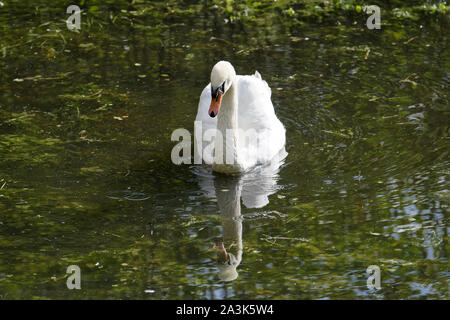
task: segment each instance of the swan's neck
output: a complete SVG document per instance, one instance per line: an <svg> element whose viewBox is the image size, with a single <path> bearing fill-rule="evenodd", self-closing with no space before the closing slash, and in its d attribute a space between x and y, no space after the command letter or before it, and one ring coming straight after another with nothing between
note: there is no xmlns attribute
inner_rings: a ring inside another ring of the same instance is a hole
<svg viewBox="0 0 450 320"><path fill-rule="evenodd" d="M218 117L217 129L221 134L223 139L216 139L216 152L215 167L221 171L218 167L225 167L230 169L238 165L238 100L237 89L234 81L223 97L222 104ZM223 152L222 156L218 151L222 142L222 147Z"/></svg>

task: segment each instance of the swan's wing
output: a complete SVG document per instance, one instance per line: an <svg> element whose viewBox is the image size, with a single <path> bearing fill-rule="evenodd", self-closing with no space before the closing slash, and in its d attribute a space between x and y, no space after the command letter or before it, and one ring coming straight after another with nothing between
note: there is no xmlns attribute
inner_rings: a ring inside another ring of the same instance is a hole
<svg viewBox="0 0 450 320"><path fill-rule="evenodd" d="M271 90L266 81L262 80L258 72L255 76L238 76L238 88L239 110L238 108L239 116L239 127L245 130L250 128L259 129L269 125L275 115L273 106L271 100Z"/></svg>
<svg viewBox="0 0 450 320"><path fill-rule="evenodd" d="M265 146L267 147L263 155L261 152L251 157L250 162L254 162L261 163L269 160L278 153L285 144L285 128L276 116L271 99L271 90L266 81L261 79L261 75L258 72L251 76L238 76L238 86L239 92L238 96L239 102L238 116L239 128L245 131L250 130L255 130L257 135L262 139Z"/></svg>

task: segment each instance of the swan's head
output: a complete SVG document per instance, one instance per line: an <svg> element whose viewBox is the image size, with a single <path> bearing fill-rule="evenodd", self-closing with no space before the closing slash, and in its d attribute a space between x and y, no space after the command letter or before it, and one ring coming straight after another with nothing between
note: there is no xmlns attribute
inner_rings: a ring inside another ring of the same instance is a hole
<svg viewBox="0 0 450 320"><path fill-rule="evenodd" d="M212 118L218 115L220 109L222 98L226 93L231 86L234 80L236 73L233 67L230 62L224 61L220 61L214 65L211 74L211 94L212 98L210 106L208 113Z"/></svg>

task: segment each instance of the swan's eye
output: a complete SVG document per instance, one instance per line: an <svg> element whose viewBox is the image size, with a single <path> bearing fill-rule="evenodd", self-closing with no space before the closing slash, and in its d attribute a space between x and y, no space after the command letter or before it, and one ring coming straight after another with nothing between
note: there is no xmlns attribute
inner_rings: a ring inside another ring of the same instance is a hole
<svg viewBox="0 0 450 320"><path fill-rule="evenodd" d="M223 96L225 89L225 81L223 84L216 89L214 90L211 85L211 95L213 99L215 98L217 102L218 98L218 95L220 92Z"/></svg>

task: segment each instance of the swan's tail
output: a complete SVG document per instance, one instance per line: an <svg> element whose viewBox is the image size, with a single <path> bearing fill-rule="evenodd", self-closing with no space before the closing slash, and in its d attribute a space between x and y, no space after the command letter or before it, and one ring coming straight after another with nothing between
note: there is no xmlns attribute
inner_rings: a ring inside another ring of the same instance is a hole
<svg viewBox="0 0 450 320"><path fill-rule="evenodd" d="M262 80L262 78L261 74L257 71L256 70L254 76L259 79Z"/></svg>

